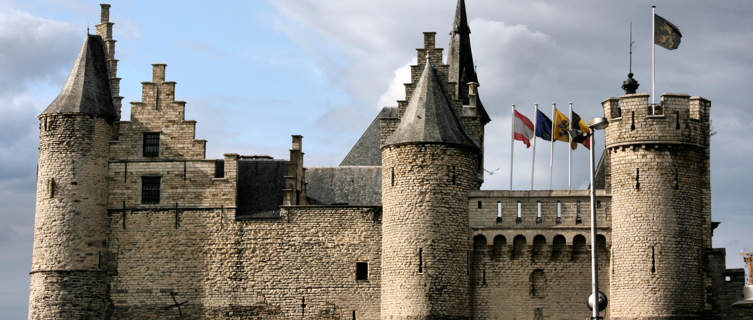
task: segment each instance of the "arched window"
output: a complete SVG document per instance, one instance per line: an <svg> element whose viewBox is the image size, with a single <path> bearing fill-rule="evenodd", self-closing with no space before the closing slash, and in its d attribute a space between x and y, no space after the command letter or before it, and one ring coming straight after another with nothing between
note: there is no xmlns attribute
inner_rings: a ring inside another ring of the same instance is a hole
<svg viewBox="0 0 753 320"><path fill-rule="evenodd" d="M498 235L494 237L493 251L493 255L495 259L499 259L503 257L506 245L506 238L502 235Z"/></svg>
<svg viewBox="0 0 753 320"><path fill-rule="evenodd" d="M485 236L481 235L477 235L473 237L474 242L473 250L474 248L474 254L478 254L482 253L486 251L487 243Z"/></svg>
<svg viewBox="0 0 753 320"><path fill-rule="evenodd" d="M605 236L600 234L596 236L597 252L599 256L603 257L607 255L608 253L607 245Z"/></svg>
<svg viewBox="0 0 753 320"><path fill-rule="evenodd" d="M526 240L524 236L522 235L516 235L513 241L513 247L512 258L513 260L518 259L523 256L524 256L526 247Z"/></svg>
<svg viewBox="0 0 753 320"><path fill-rule="evenodd" d="M572 255L573 260L580 258L584 258L584 257L588 256L588 249L586 245L586 240L584 236L582 235L576 235L573 240L573 257Z"/></svg>
<svg viewBox="0 0 753 320"><path fill-rule="evenodd" d="M546 255L547 251L546 244L546 238L542 235L536 235L533 240L532 259L535 261L543 261L547 259Z"/></svg>
<svg viewBox="0 0 753 320"><path fill-rule="evenodd" d="M566 248L566 240L564 236L560 235L556 235L553 240L552 256L552 260L556 260L555 261L560 259L564 256Z"/></svg>
<svg viewBox="0 0 753 320"><path fill-rule="evenodd" d="M535 269L531 274L529 278L530 284L530 293L531 297L542 298L545 296L545 291L547 280L544 271L541 269Z"/></svg>

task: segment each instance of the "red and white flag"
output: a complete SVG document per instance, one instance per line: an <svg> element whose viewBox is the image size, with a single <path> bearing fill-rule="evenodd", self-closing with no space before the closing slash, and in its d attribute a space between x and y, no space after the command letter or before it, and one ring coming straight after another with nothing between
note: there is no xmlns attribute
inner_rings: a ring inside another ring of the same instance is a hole
<svg viewBox="0 0 753 320"><path fill-rule="evenodd" d="M532 122L526 117L520 113L516 110L514 110L513 125L514 139L521 141L529 148L530 146L530 141L534 136L534 126Z"/></svg>

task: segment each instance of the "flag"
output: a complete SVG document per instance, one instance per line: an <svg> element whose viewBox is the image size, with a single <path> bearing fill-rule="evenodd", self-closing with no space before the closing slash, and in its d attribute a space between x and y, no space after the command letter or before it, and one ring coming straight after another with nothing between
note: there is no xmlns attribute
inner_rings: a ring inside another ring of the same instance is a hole
<svg viewBox="0 0 753 320"><path fill-rule="evenodd" d="M660 16L655 14L654 17L654 39L655 44L663 47L667 49L672 50L677 49L680 43L682 35L678 27L673 24Z"/></svg>
<svg viewBox="0 0 753 320"><path fill-rule="evenodd" d="M520 113L516 109L514 112L513 125L514 139L521 141L528 147L526 148L530 147L530 141L534 136L533 132L534 128L533 123L526 117Z"/></svg>
<svg viewBox="0 0 753 320"><path fill-rule="evenodd" d="M537 110L536 121L536 130L535 135L547 141L551 141L552 129L552 122L541 110Z"/></svg>
<svg viewBox="0 0 753 320"><path fill-rule="evenodd" d="M555 108L554 124L552 130L553 139L558 141L569 142L568 129L569 131L569 119L557 109Z"/></svg>
<svg viewBox="0 0 753 320"><path fill-rule="evenodd" d="M574 151L577 147L577 143L581 143L588 149L590 149L590 139L588 139L590 131L587 125L577 113L573 111L572 114L573 119L569 133L572 137L571 147Z"/></svg>

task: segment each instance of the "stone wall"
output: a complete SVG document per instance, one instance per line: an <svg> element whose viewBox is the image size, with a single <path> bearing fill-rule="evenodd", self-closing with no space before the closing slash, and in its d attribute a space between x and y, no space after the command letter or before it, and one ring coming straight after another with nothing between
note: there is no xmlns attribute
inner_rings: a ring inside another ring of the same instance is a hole
<svg viewBox="0 0 753 320"><path fill-rule="evenodd" d="M40 138L33 254L32 258L29 319L50 319L65 314L79 315L83 317L102 317L105 312L107 291L105 262L107 254L109 232L106 211L107 187L107 149L112 127L106 120L81 114L40 115Z"/></svg>
<svg viewBox="0 0 753 320"><path fill-rule="evenodd" d="M152 319L175 318L182 311L185 319L236 319L252 317L288 319L292 318L321 319L342 317L350 319L355 310L358 319L379 319L380 261L380 210L376 207L314 206L283 207L282 218L273 220L235 221L233 209L176 210L130 210L124 223L118 210L111 210L112 250L117 253L118 276L112 283L112 297L115 307L114 319ZM368 280L355 280L356 262L368 262ZM177 303L186 302L179 311L170 293L175 293Z"/></svg>
<svg viewBox="0 0 753 320"><path fill-rule="evenodd" d="M591 274L590 261L592 248L584 242L590 236L585 232L571 237L558 234L554 237L544 236L549 230L538 230L535 237L528 237L505 230L494 232L487 230L482 234L475 230L473 267L471 278L473 319L584 319L590 312L585 303L591 292ZM605 239L601 238L597 245L599 257L599 290L609 295L609 253ZM608 320L609 308L600 314Z"/></svg>
<svg viewBox="0 0 753 320"><path fill-rule="evenodd" d="M606 146L610 156L613 211L612 248L611 301L614 319L699 317L705 308L706 290L703 260L704 250L710 247L710 210L708 174L708 102L700 98L690 98L686 95L664 94L661 105L649 105L645 94L624 95L616 106L614 98L604 102L605 115L612 118L606 132Z"/></svg>
<svg viewBox="0 0 753 320"><path fill-rule="evenodd" d="M470 229L468 222L467 194L477 183L475 151L437 144L408 144L382 147L382 204L384 208L382 284L382 317L386 319L422 319L426 318L457 319L470 319L469 298Z"/></svg>

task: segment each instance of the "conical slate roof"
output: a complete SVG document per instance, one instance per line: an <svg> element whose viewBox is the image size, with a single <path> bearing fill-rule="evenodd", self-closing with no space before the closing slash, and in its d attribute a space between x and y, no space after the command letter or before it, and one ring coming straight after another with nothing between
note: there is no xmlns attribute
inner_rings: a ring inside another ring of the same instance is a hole
<svg viewBox="0 0 753 320"><path fill-rule="evenodd" d="M409 143L439 143L457 145L478 148L478 144L467 134L454 107L454 104L442 84L442 80L431 63L427 60L426 64L401 120L395 132L385 141L385 145Z"/></svg>
<svg viewBox="0 0 753 320"><path fill-rule="evenodd" d="M111 95L110 82L106 62L105 43L99 35L88 35L62 89L58 96L53 101L41 114L74 113L82 113L97 117L101 117L111 122L115 119L116 114Z"/></svg>

